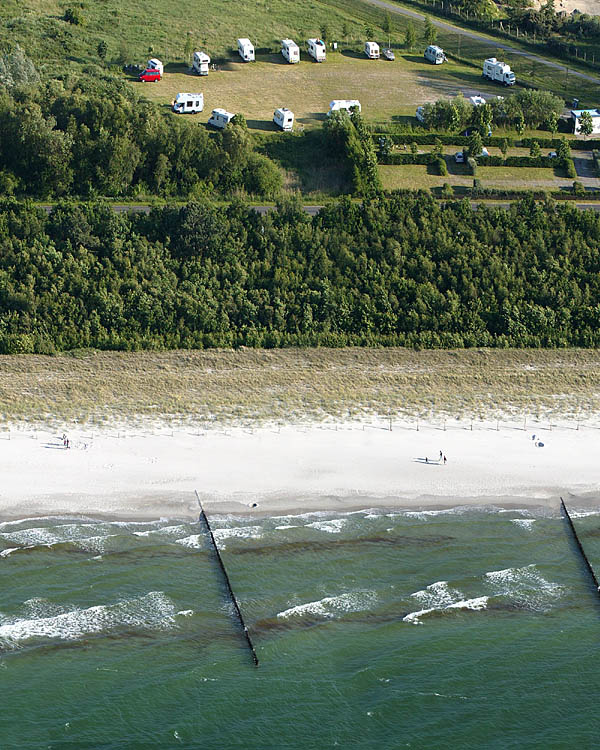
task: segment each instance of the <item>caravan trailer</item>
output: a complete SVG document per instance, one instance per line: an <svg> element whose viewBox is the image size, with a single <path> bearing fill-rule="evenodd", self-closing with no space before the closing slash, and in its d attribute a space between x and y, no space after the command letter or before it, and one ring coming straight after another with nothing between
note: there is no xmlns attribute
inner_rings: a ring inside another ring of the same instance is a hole
<svg viewBox="0 0 600 750"><path fill-rule="evenodd" d="M162 62L155 58L153 58L148 60L147 64L146 69L151 70L158 70L161 77L164 75L164 67Z"/></svg>
<svg viewBox="0 0 600 750"><path fill-rule="evenodd" d="M287 108L283 107L284 108L279 108L274 112L273 121L278 126L284 131L292 131L293 127L294 117L294 113Z"/></svg>
<svg viewBox="0 0 600 750"><path fill-rule="evenodd" d="M238 52L241 58L246 62L255 61L255 53L254 48L252 44L249 39L245 38L239 38L237 41Z"/></svg>
<svg viewBox="0 0 600 750"><path fill-rule="evenodd" d="M218 128L224 129L227 125L233 118L235 116L234 113L227 112L224 108L217 108L212 110L211 116L208 121L208 124Z"/></svg>
<svg viewBox="0 0 600 750"><path fill-rule="evenodd" d="M366 56L370 59L379 59L380 55L380 49L378 43L366 41L364 47L364 51Z"/></svg>
<svg viewBox="0 0 600 750"><path fill-rule="evenodd" d="M307 40L307 49L309 54L313 57L316 62L322 62L326 60L326 50L325 43L320 39L312 38Z"/></svg>
<svg viewBox="0 0 600 750"><path fill-rule="evenodd" d="M178 93L172 104L173 112L180 114L187 113L195 114L204 110L204 100L203 93Z"/></svg>
<svg viewBox="0 0 600 750"><path fill-rule="evenodd" d="M193 70L199 75L203 76L208 75L209 71L209 67L211 60L209 55L201 51L195 51L193 57Z"/></svg>
<svg viewBox="0 0 600 750"><path fill-rule="evenodd" d="M352 109L356 108L360 114L361 110L361 106L359 100L332 100L330 103L330 108L327 114L329 117L333 112L345 110L348 114L352 114Z"/></svg>
<svg viewBox="0 0 600 750"><path fill-rule="evenodd" d="M281 53L286 60L290 63L299 63L300 59L300 51L298 46L293 40L289 39L283 39L281 42Z"/></svg>
<svg viewBox="0 0 600 750"><path fill-rule="evenodd" d="M439 46L433 45L429 45L424 53L424 58L434 64L441 64L447 60L443 50Z"/></svg>

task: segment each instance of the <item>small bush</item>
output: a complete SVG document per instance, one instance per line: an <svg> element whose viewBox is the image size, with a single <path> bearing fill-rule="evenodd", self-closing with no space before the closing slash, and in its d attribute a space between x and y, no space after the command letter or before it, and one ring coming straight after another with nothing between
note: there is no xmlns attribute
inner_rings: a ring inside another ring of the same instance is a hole
<svg viewBox="0 0 600 750"><path fill-rule="evenodd" d="M574 181L572 187L573 194L578 196L585 195L586 191L585 192L585 188L582 183L578 181Z"/></svg>
<svg viewBox="0 0 600 750"><path fill-rule="evenodd" d="M470 174L474 176L477 174L477 162L473 157L469 157L467 160L467 166Z"/></svg>
<svg viewBox="0 0 600 750"><path fill-rule="evenodd" d="M452 198L454 195L454 191L452 187L452 186L445 182L442 186L440 193L441 197L448 199L448 198Z"/></svg>
<svg viewBox="0 0 600 750"><path fill-rule="evenodd" d="M573 178L577 177L577 175L573 160L571 159L567 159L564 166L567 178Z"/></svg>
<svg viewBox="0 0 600 750"><path fill-rule="evenodd" d="M483 194L483 191L482 187L481 182L478 178L473 180L472 194L473 196L477 196Z"/></svg>
<svg viewBox="0 0 600 750"><path fill-rule="evenodd" d="M448 172L446 163L443 157L439 156L436 159L436 165L439 176L447 176Z"/></svg>
<svg viewBox="0 0 600 750"><path fill-rule="evenodd" d="M70 7L65 10L63 20L73 25L83 25L83 19L81 13L77 8Z"/></svg>

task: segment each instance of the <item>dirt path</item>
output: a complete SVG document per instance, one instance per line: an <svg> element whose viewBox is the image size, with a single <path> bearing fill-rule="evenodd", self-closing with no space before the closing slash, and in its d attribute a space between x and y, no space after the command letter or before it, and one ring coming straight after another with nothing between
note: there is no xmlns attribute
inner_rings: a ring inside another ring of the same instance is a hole
<svg viewBox="0 0 600 750"><path fill-rule="evenodd" d="M533 53L518 49L508 44L482 34L477 33L431 17L433 25L448 32L459 33L468 38L482 42L493 43L494 47L504 50L561 71L569 70L569 75L600 85L600 78L576 71L565 65L548 60ZM390 12L402 15L422 21L425 15L424 13L407 9L383 0L363 0L365 2Z"/></svg>

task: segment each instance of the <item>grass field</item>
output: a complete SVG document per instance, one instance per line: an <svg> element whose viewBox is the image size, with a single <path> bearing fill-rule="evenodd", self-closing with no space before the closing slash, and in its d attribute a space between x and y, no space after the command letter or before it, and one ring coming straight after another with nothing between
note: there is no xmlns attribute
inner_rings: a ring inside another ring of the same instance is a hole
<svg viewBox="0 0 600 750"><path fill-rule="evenodd" d="M265 420L342 419L391 415L401 417L445 415L449 418L476 418L503 413L535 417L576 419L579 411L597 414L600 409L600 353L592 350L512 350L414 351L399 349L359 349L265 350L146 353L91 352L77 357L62 355L54 357L24 356L0 357L0 412L5 422L19 420L64 422L69 421L108 426L140 418L201 423L238 421L256 423Z"/></svg>
<svg viewBox="0 0 600 750"><path fill-rule="evenodd" d="M406 189L428 189L442 186L445 182L454 188L472 187L474 177L468 173L464 164L455 164L453 158L446 158L449 175L444 177L434 174L428 165L407 165L397 166L379 165L379 172L385 190ZM573 180L558 176L551 169L522 167L478 167L476 177L480 180L482 188L492 188L526 190L534 188L551 190L568 189L572 188Z"/></svg>

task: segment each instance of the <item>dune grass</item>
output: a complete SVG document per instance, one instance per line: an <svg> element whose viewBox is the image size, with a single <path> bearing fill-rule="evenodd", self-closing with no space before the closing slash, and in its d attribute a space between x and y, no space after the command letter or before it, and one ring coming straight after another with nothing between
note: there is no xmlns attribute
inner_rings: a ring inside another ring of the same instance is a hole
<svg viewBox="0 0 600 750"><path fill-rule="evenodd" d="M355 349L192 351L138 353L90 352L52 357L30 356L0 356L0 412L5 423L25 420L35 423L73 423L106 426L152 420L182 424L289 422L383 418L390 414L396 419L466 419L492 418L496 415L550 419L594 418L600 411L600 352L589 350L513 350L415 351L399 349Z"/></svg>

